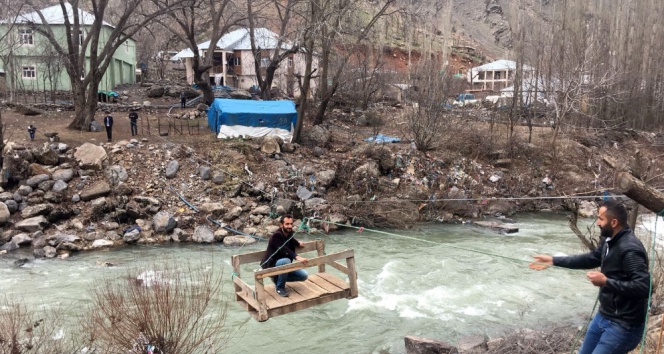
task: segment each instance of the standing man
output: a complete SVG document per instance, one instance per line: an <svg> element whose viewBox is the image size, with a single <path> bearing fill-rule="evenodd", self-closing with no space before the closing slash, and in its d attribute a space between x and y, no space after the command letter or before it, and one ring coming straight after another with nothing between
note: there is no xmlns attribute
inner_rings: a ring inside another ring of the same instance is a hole
<svg viewBox="0 0 664 354"><path fill-rule="evenodd" d="M184 90L182 90L180 94L181 106L182 109L186 108L186 94Z"/></svg>
<svg viewBox="0 0 664 354"><path fill-rule="evenodd" d="M131 132L132 136L138 135L137 128L137 120L139 117L135 109L132 108L130 111L129 116Z"/></svg>
<svg viewBox="0 0 664 354"><path fill-rule="evenodd" d="M264 269L289 264L294 260L296 260L306 264L309 260L300 256L295 252L296 247L302 247L303 243L293 238L293 219L292 215L285 215L281 217L279 225L281 227L270 237L266 251L261 262L261 267ZM280 296L285 297L289 296L288 292L285 288L286 282L304 281L309 277L305 270L301 269L273 277L272 279L275 283L276 291Z"/></svg>
<svg viewBox="0 0 664 354"><path fill-rule="evenodd" d="M30 124L27 129L28 132L30 137L30 140L33 141L35 136L35 131L36 133L37 128L31 124Z"/></svg>
<svg viewBox="0 0 664 354"><path fill-rule="evenodd" d="M106 110L105 112L106 116L104 118L104 125L106 130L108 142L112 142L112 134L113 118L110 114L110 110Z"/></svg>
<svg viewBox="0 0 664 354"><path fill-rule="evenodd" d="M607 201L599 207L597 225L600 229L601 243L596 249L585 254L562 257L554 257L546 255L534 255L536 263L531 263L530 268L540 270L552 265L574 269L590 269L600 267L600 271L589 271L586 276L591 283L599 288L599 310L588 327L583 343L577 354L626 354L637 346L643 335L649 295L650 275L648 268L648 257L644 247L627 225L627 211L621 203L614 201Z"/></svg>

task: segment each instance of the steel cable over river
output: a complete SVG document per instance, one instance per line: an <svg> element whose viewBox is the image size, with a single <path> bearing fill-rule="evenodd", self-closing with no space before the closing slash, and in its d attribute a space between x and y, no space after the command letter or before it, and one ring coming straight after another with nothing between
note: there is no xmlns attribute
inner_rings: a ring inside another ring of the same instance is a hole
<svg viewBox="0 0 664 354"><path fill-rule="evenodd" d="M518 328L540 329L556 325L583 325L595 301L597 290L586 280L584 272L556 269L539 272L529 270L527 264L533 254L574 254L584 250L568 227L564 214L517 214L519 233L502 235L491 230L468 225L422 224L413 229L393 232L438 243L436 244L346 229L326 236L298 234L300 240L325 239L327 253L351 247L355 250L360 297L353 300L340 300L259 323L249 319L249 315L234 302L232 294L230 257L239 250L218 244L209 245L175 244L132 246L94 252L80 253L68 259L38 259L18 268L12 264L19 257L31 258L27 250L0 257L0 290L8 299L22 302L34 310L62 307L72 319L81 314L80 308L90 303L88 290L96 280L118 279L126 276L128 268L144 267L146 277L151 273L150 264L166 262L172 265L200 263L224 272L224 292L214 305L228 304L227 326L232 336L227 353L285 352L300 351L315 353L404 353L403 336L416 335L453 342L461 337L476 334L499 336ZM266 244L260 243L243 247L242 252L263 250ZM452 247L477 250L488 254L466 252ZM111 262L116 267L103 267L96 263ZM524 259L523 264L506 258ZM643 224L652 231L652 222ZM492 257L488 253L506 257Z"/></svg>

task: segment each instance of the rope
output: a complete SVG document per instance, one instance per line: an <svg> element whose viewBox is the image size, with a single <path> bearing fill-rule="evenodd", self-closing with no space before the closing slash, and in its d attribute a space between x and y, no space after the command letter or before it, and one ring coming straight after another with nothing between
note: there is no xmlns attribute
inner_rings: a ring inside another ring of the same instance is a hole
<svg viewBox="0 0 664 354"><path fill-rule="evenodd" d="M592 309L589 317L584 326L579 329L576 334L572 345L570 349L570 354L574 354L576 348L580 339L580 334L586 332L588 327L590 323L593 318L593 315L596 309L599 302L599 292L598 295L596 299Z"/></svg>

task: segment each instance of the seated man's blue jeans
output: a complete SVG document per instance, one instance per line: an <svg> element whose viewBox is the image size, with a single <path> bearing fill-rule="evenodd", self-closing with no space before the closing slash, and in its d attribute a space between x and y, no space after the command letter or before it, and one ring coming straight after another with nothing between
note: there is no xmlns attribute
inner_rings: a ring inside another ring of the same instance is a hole
<svg viewBox="0 0 664 354"><path fill-rule="evenodd" d="M644 325L627 327L614 321L605 318L599 313L597 313L590 324L581 347L578 354L625 354L634 349L641 341L644 329Z"/></svg>
<svg viewBox="0 0 664 354"><path fill-rule="evenodd" d="M278 275L276 280L275 285L277 289L284 289L286 282L293 282L304 281L308 279L308 274L305 270L301 269L287 273ZM275 263L275 267L280 266L291 263L291 260L287 258L281 258Z"/></svg>

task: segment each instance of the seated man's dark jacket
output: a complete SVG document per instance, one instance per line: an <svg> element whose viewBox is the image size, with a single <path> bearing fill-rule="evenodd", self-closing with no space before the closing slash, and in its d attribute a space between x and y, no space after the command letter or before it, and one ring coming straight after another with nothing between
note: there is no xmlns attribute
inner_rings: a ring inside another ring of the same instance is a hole
<svg viewBox="0 0 664 354"><path fill-rule="evenodd" d="M600 288L599 300L600 304L599 312L606 318L627 326L642 325L645 321L649 293L650 277L648 270L648 257L644 247L629 228L625 227L608 242L603 237L600 244L595 250L585 254L565 257L553 257L553 265L575 269L588 269L601 267L601 271L607 278L606 284Z"/></svg>
<svg viewBox="0 0 664 354"><path fill-rule="evenodd" d="M299 241L289 235L285 235L281 229L280 229L274 233L269 240L267 248L261 262L261 268L264 269L274 267L276 262L280 259L287 258L293 261L297 256L295 250L299 245Z"/></svg>

